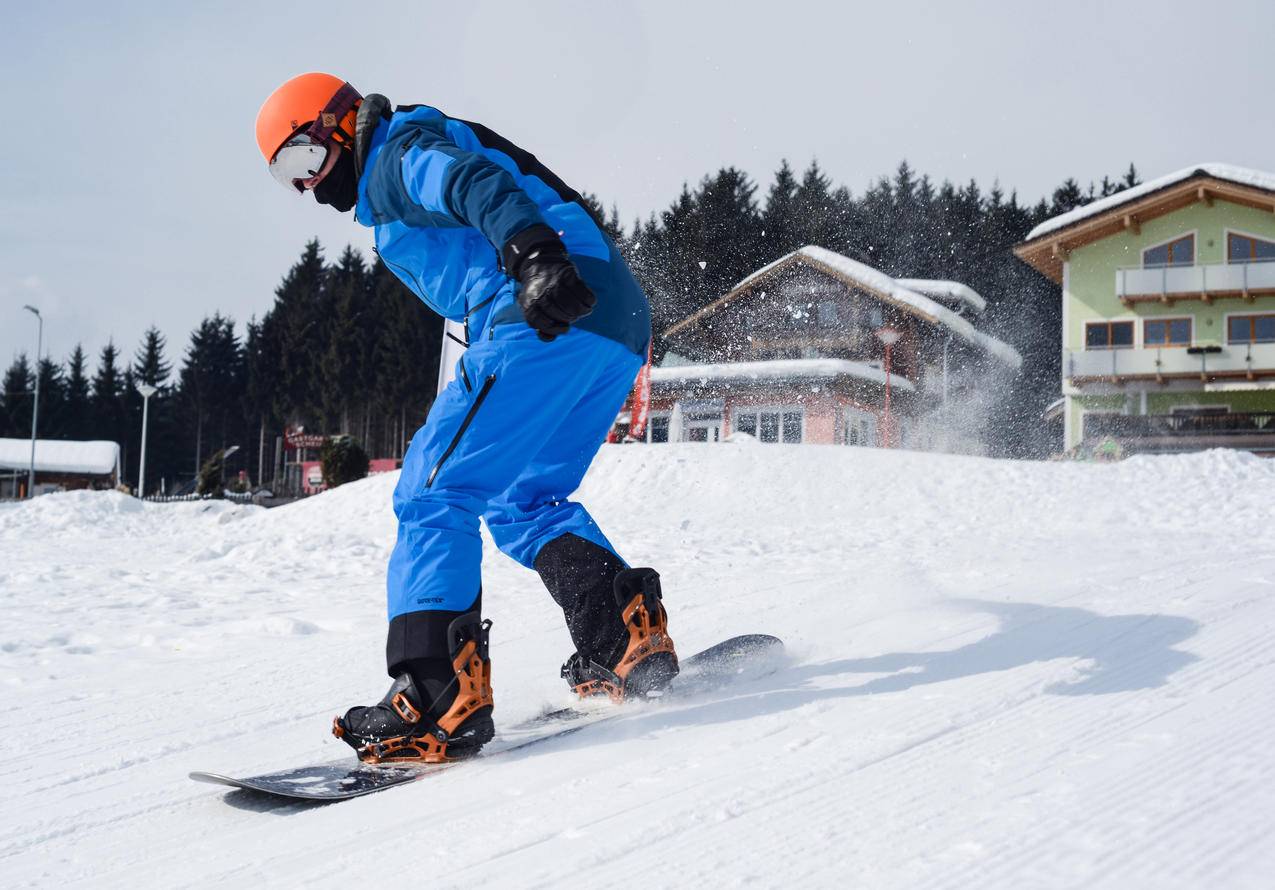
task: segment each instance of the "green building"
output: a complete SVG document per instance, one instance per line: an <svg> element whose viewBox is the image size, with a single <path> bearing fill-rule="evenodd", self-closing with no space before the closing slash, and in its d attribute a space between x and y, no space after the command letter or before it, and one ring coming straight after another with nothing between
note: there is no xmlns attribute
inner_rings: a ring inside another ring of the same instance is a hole
<svg viewBox="0 0 1275 890"><path fill-rule="evenodd" d="M1126 453L1165 453L1227 446L1275 456L1275 174L1218 164L1200 164L1123 191L1042 223L1015 250L1015 255L1062 286L1062 411L1065 450L1118 449Z"/></svg>

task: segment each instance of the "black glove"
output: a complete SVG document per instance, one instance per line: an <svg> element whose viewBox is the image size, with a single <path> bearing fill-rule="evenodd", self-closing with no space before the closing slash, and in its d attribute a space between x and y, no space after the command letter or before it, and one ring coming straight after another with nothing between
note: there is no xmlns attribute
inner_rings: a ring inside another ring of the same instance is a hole
<svg viewBox="0 0 1275 890"><path fill-rule="evenodd" d="M596 303L596 297L579 275L558 235L549 226L535 225L515 235L501 253L507 269L521 284L517 298L527 323L536 330L541 340L548 342L568 331L570 324L591 313Z"/></svg>

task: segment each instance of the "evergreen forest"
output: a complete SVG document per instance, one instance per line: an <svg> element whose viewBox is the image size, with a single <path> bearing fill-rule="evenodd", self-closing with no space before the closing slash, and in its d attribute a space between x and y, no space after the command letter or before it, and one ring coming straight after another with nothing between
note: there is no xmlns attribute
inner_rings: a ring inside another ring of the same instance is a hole
<svg viewBox="0 0 1275 890"><path fill-rule="evenodd" d="M178 489L215 451L238 445L226 467L228 479L244 472L252 485L272 483L278 454L276 440L289 425L311 433L351 435L374 457L398 458L428 411L436 386L443 323L375 259L371 262L349 246L333 259L311 240L275 289L273 304L262 316L239 323L213 310L181 344L169 344L161 331L151 327L132 348L110 341L93 357L78 346L65 358L41 356L37 368L26 353L17 355L4 373L0 398L0 437L29 438L33 395L39 375L39 437L53 439L105 439L120 442L127 485L137 482L142 406L137 383L157 387L149 408L147 491ZM1038 222L1138 183L1137 169L1083 187L1071 177L1032 206L999 187L934 182L905 163L858 195L832 182L815 161L799 175L784 161L764 195L746 173L725 167L684 189L665 210L626 225L591 194L585 199L636 271L652 302L657 361L667 347L657 333L720 296L750 272L806 244L835 250L897 277L950 279L966 283L988 299L978 326L1014 345L1024 357L1023 371L998 399L990 450L1001 457L1044 457L1057 448L1039 417L1059 388L1060 298L1058 287L1013 257L1011 250Z"/></svg>

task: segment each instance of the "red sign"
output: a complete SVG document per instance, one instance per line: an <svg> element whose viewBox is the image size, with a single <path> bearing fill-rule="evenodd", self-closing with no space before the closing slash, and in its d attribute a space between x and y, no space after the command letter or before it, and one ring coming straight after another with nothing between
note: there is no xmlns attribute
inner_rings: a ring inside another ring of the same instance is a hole
<svg viewBox="0 0 1275 890"><path fill-rule="evenodd" d="M638 374L635 385L629 436L634 439L640 440L645 438L645 430L648 420L650 396L651 348L648 344L648 351L647 362L643 365Z"/></svg>
<svg viewBox="0 0 1275 890"><path fill-rule="evenodd" d="M284 430L284 447L288 450L295 450L305 448L321 448L331 437L320 434L305 434L302 428L295 428L289 427Z"/></svg>

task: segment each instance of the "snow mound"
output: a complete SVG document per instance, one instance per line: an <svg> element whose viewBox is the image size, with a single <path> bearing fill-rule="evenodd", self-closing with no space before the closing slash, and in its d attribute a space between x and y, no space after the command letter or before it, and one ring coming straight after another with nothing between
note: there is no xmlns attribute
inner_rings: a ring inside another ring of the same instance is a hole
<svg viewBox="0 0 1275 890"><path fill-rule="evenodd" d="M773 632L789 642L791 665L706 698L644 708L516 756L465 765L414 785L331 807L279 806L188 782L188 770L257 771L349 755L326 731L333 714L384 693L384 563L396 535L390 501L395 475L377 476L274 511L219 503L142 504L116 493L68 493L0 507L0 773L10 803L0 820L6 884L109 887L218 885L339 886L374 867L392 883L438 874L437 886L663 886L1261 888L1275 870L1275 542L1275 463L1227 450L1099 465L1019 462L829 446L751 444L738 448L694 444L605 447L579 493L631 564L659 567L678 649L689 653L739 632ZM566 702L557 671L571 644L538 578L489 548L483 571L499 726Z"/></svg>

